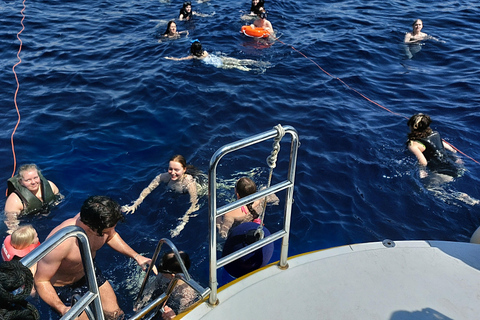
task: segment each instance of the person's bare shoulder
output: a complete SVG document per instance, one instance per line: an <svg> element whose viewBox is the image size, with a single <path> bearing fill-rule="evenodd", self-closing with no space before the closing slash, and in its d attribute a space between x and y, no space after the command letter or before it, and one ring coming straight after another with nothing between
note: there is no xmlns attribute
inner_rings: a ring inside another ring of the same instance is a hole
<svg viewBox="0 0 480 320"><path fill-rule="evenodd" d="M77 219L79 218L80 214L78 213L77 215L71 218L64 221L59 225L52 230L47 237L47 239L60 230L68 226L76 225L75 224Z"/></svg>
<svg viewBox="0 0 480 320"><path fill-rule="evenodd" d="M23 209L24 207L22 202L18 195L16 193L12 192L7 198L5 205L4 210L7 213L20 213Z"/></svg>

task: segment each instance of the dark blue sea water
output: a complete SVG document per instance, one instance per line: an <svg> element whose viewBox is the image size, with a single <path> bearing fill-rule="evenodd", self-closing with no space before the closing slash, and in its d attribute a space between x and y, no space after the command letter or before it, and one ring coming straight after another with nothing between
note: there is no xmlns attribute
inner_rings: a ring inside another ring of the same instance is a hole
<svg viewBox="0 0 480 320"><path fill-rule="evenodd" d="M25 219L36 226L41 240L61 221L76 214L87 195L109 195L124 205L135 199L155 175L166 170L169 158L178 152L199 169L206 171L211 156L220 146L270 129L278 123L296 127L301 138L293 215L290 254L296 254L318 249L366 241L420 239L466 241L480 224L479 208L455 199L457 191L479 199L480 165L464 156L466 175L443 187L444 193L429 192L419 177L416 161L405 149L407 131L406 118L417 112L429 113L434 121L432 127L442 133L444 139L472 158L480 161L480 91L480 4L476 1L352 1L267 1L268 18L280 36L279 42L258 41L241 35L242 16L249 8L249 1L193 2L194 11L215 15L177 23L178 30L189 30L189 37L158 43L156 34L164 31L168 20L177 16L181 1L74 1L26 1L21 62L15 69L20 84L17 101L22 120L14 136L17 165L35 162L66 198L49 216ZM11 176L14 164L10 138L17 120L14 99L16 84L12 68L17 62L22 1L0 1L0 104L2 109L0 145L0 172L4 182ZM160 186L125 223L116 228L125 240L137 251L151 255L159 238L166 237L188 206L188 196L172 194ZM268 171L265 160L271 149L271 142L225 158L220 171L223 202L233 199L232 180L251 172L258 184L266 184ZM174 241L178 248L189 252L193 261L191 273L207 286L208 254L207 198L200 198L201 209ZM122 309L131 314L131 301L138 289L138 269L126 258L105 247L97 259L117 291ZM250 71L216 68L198 61L169 61L164 56L187 56L191 39L199 39L208 52L241 59L254 59L267 66ZM443 41L428 41L408 60L401 41L415 18L423 18L425 32ZM281 216L281 206L269 208L271 229L277 227L272 219ZM285 164L278 164L273 180L286 175ZM44 319L49 317L49 309L37 301ZM295 50L292 46L321 66L326 73ZM394 113L368 101L350 87ZM282 143L283 154L289 144Z"/></svg>

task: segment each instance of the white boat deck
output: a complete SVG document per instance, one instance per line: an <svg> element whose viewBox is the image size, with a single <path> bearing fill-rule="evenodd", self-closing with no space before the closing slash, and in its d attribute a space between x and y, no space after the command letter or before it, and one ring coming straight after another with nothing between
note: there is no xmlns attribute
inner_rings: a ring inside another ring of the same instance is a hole
<svg viewBox="0 0 480 320"><path fill-rule="evenodd" d="M434 241L402 241L387 249L381 242L346 246L305 254L289 259L289 269L282 271L275 265L264 268L234 282L219 292L218 296L220 304L213 308L206 303L202 303L183 317L183 319L333 319L388 319L392 320L429 319L480 319L480 245L465 243Z"/></svg>

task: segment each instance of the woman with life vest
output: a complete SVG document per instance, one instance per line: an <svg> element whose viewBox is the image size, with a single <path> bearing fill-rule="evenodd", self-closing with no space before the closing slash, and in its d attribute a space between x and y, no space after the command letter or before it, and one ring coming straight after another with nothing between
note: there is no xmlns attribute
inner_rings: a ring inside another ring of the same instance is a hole
<svg viewBox="0 0 480 320"><path fill-rule="evenodd" d="M408 136L407 147L417 158L420 168L420 177L424 178L428 175L427 168L431 171L440 174L449 176L450 180L461 175L462 171L458 164L462 164L462 160L452 155L457 152L451 146L441 139L440 134L430 128L431 120L430 116L422 113L419 113L412 116L407 123L410 129Z"/></svg>
<svg viewBox="0 0 480 320"><path fill-rule="evenodd" d="M18 217L31 214L45 213L49 211L51 205L53 205L62 198L56 185L52 182L44 178L39 169L35 164L27 164L20 167L17 174L8 180L8 185L7 198L4 209L6 218L5 222L9 230L7 231L10 235L17 227L19 222Z"/></svg>

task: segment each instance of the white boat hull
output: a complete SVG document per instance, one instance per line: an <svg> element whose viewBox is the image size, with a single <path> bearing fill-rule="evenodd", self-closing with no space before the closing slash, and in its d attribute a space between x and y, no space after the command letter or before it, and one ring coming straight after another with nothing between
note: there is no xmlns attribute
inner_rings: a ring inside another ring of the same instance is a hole
<svg viewBox="0 0 480 320"><path fill-rule="evenodd" d="M480 319L480 245L475 244L438 241L401 241L395 243L395 247L386 247L380 242L344 246L305 254L290 258L288 270L281 270L275 265L271 265L241 278L221 289L218 294L219 303L215 308L204 302L196 307L182 318L187 319L389 319L393 320L416 319Z"/></svg>

